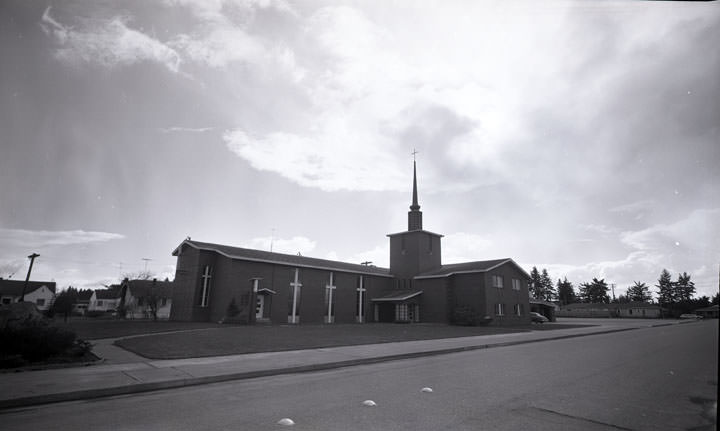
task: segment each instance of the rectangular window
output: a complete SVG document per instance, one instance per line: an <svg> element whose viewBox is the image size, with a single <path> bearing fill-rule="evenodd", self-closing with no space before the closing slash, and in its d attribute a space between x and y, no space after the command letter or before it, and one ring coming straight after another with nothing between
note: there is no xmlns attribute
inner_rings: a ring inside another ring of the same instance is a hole
<svg viewBox="0 0 720 431"><path fill-rule="evenodd" d="M524 308L523 304L515 304L515 314L518 316L522 316L524 313Z"/></svg>
<svg viewBox="0 0 720 431"><path fill-rule="evenodd" d="M103 300L98 300L97 302L97 306L99 307L103 306Z"/></svg>
<svg viewBox="0 0 720 431"><path fill-rule="evenodd" d="M44 306L45 304L45 299L41 298L37 298L39 299L36 299L36 305L39 306Z"/></svg>
<svg viewBox="0 0 720 431"><path fill-rule="evenodd" d="M522 290L521 289L521 280L513 278L512 281L512 289L518 291Z"/></svg>
<svg viewBox="0 0 720 431"><path fill-rule="evenodd" d="M432 235L428 234L428 248L430 253L434 252L433 251L433 239Z"/></svg>
<svg viewBox="0 0 720 431"><path fill-rule="evenodd" d="M396 321L408 321L409 318L408 313L408 305L406 304L396 304Z"/></svg>
<svg viewBox="0 0 720 431"><path fill-rule="evenodd" d="M501 303L497 303L499 304L495 304L495 314L498 316L504 316L505 314L505 304Z"/></svg>
<svg viewBox="0 0 720 431"><path fill-rule="evenodd" d="M2 298L2 304L4 304L6 305L11 303L12 302L12 298L11 298L6 297Z"/></svg>
<svg viewBox="0 0 720 431"><path fill-rule="evenodd" d="M161 306L164 307L167 305L167 298L162 298L161 302Z"/></svg>
<svg viewBox="0 0 720 431"><path fill-rule="evenodd" d="M503 282L503 277L498 275L493 275L492 277L493 287L498 288L502 288L504 287Z"/></svg>

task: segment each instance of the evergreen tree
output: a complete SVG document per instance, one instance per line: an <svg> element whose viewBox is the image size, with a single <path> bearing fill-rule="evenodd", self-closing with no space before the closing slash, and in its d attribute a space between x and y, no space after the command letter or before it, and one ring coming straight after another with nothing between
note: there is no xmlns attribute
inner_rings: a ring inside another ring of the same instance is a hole
<svg viewBox="0 0 720 431"><path fill-rule="evenodd" d="M534 265L530 273L531 279L530 293L533 298L539 299L543 299L543 284L541 276L539 272Z"/></svg>
<svg viewBox="0 0 720 431"><path fill-rule="evenodd" d="M694 295L696 291L694 286L694 282L690 281L691 276L684 272L678 275L678 280L674 283L675 291L675 297L676 301L680 302L685 301L689 301Z"/></svg>
<svg viewBox="0 0 720 431"><path fill-rule="evenodd" d="M71 286L59 293L56 297L51 310L53 314L63 314L65 323L67 321L69 316L72 312L74 304L77 302L78 294L78 290Z"/></svg>
<svg viewBox="0 0 720 431"><path fill-rule="evenodd" d="M548 274L547 270L543 268L541 276L542 291L542 295L541 299L548 301L554 301L556 298L556 292L552 281Z"/></svg>
<svg viewBox="0 0 720 431"><path fill-rule="evenodd" d="M557 295L561 305L565 305L573 303L576 301L576 297L573 284L567 280L566 276L562 282L559 278L556 287Z"/></svg>
<svg viewBox="0 0 720 431"><path fill-rule="evenodd" d="M649 286L642 282L635 281L633 286L628 287L627 292L627 297L629 301L636 302L649 302L653 299L649 291Z"/></svg>
<svg viewBox="0 0 720 431"><path fill-rule="evenodd" d="M663 269L659 278L656 286L658 289L657 293L658 295L658 301L661 306L668 306L672 305L676 301L674 284L672 281L670 273L665 269Z"/></svg>
<svg viewBox="0 0 720 431"><path fill-rule="evenodd" d="M591 283L585 283L581 284L580 293L583 302L594 303L609 303L609 298L608 293L609 288L604 279L599 280L594 277Z"/></svg>

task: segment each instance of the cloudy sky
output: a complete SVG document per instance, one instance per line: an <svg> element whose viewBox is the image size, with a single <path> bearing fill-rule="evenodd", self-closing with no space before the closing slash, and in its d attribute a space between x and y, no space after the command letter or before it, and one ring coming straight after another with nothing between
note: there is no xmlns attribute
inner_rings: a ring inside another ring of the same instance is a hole
<svg viewBox="0 0 720 431"><path fill-rule="evenodd" d="M173 249L188 235L196 240L263 249L323 258L388 266L388 234L405 230L411 197L413 149L417 149L419 195L426 230L443 234L443 263L511 257L526 269L546 267L554 279L566 276L576 284L597 277L617 285L616 295L637 280L654 286L662 268L691 274L700 295L717 293L720 247L720 6L716 3L608 1L472 1L438 2L230 0L41 1L5 0L0 3L0 276L25 279L29 253L38 252L32 279L56 280L59 286L99 287L145 267L161 276L174 277Z"/></svg>

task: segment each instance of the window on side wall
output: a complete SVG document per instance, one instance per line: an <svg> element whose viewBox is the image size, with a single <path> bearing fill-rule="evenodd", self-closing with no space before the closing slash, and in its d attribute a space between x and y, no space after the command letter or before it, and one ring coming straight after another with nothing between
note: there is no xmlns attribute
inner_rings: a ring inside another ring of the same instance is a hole
<svg viewBox="0 0 720 431"><path fill-rule="evenodd" d="M504 304L500 303L496 304L495 305L495 314L499 316L504 316L505 314L505 309Z"/></svg>
<svg viewBox="0 0 720 431"><path fill-rule="evenodd" d="M513 278L512 281L512 289L518 291L522 290L521 289L521 280Z"/></svg>
<svg viewBox="0 0 720 431"><path fill-rule="evenodd" d="M503 277L499 275L493 275L492 278L493 287L498 288L502 288L504 287L503 282Z"/></svg>
<svg viewBox="0 0 720 431"><path fill-rule="evenodd" d="M524 313L524 309L523 304L515 304L515 314L518 316L522 316Z"/></svg>
<svg viewBox="0 0 720 431"><path fill-rule="evenodd" d="M37 298L36 301L36 305L39 306L44 306L45 304L45 299L41 298Z"/></svg>

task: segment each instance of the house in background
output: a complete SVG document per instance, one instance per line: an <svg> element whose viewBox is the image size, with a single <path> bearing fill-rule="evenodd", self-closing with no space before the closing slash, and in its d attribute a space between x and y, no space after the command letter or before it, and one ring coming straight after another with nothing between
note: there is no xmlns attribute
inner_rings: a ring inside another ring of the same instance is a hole
<svg viewBox="0 0 720 431"><path fill-rule="evenodd" d="M44 312L50 309L55 299L56 286L56 282L34 281L29 281L25 290L24 301L33 303L39 311ZM0 303L4 305L20 301L25 285L25 280L9 280L0 278Z"/></svg>
<svg viewBox="0 0 720 431"><path fill-rule="evenodd" d="M93 291L92 295L91 295L87 309L88 312L109 312L116 311L120 301L119 289L119 285L114 285L109 289L101 289Z"/></svg>
<svg viewBox="0 0 720 431"><path fill-rule="evenodd" d="M577 303L564 305L557 312L557 317L581 317L604 318L618 317L627 318L662 318L662 309L659 305L641 302L631 302L629 303Z"/></svg>
<svg viewBox="0 0 720 431"><path fill-rule="evenodd" d="M169 319L172 305L172 283L166 279L165 281L149 280L132 280L124 279L121 285L122 296L120 306L125 312L125 317L130 319L141 318L153 318L152 307L153 303L156 303L157 319Z"/></svg>
<svg viewBox="0 0 720 431"><path fill-rule="evenodd" d="M711 305L713 306L696 309L694 312L700 316L704 318L717 318L719 317L719 313L720 307L719 305Z"/></svg>
<svg viewBox="0 0 720 431"><path fill-rule="evenodd" d="M75 314L84 315L88 310L89 305L93 292L88 290L81 290L79 292L74 304L73 303L73 308L72 313Z"/></svg>

